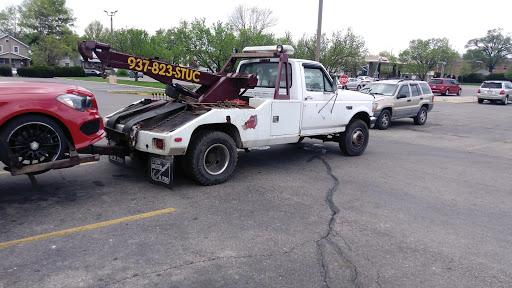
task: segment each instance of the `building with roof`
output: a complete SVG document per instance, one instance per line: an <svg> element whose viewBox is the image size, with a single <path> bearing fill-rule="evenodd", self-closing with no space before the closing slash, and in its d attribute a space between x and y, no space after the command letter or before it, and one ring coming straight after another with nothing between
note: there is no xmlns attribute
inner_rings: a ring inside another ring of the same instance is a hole
<svg viewBox="0 0 512 288"><path fill-rule="evenodd" d="M31 60L28 56L29 49L28 45L13 37L8 34L0 35L0 65L7 65L13 67L13 68L28 67L30 66L30 60Z"/></svg>

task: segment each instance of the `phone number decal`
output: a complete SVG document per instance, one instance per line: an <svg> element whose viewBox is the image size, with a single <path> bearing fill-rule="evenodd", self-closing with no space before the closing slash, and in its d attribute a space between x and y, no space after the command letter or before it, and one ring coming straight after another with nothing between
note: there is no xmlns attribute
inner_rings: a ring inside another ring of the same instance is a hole
<svg viewBox="0 0 512 288"><path fill-rule="evenodd" d="M154 74L167 76L190 81L199 82L199 78L200 72L181 67L175 67L171 65L167 64L154 62L150 62L149 60L132 57L128 58L129 69L145 72L150 71Z"/></svg>

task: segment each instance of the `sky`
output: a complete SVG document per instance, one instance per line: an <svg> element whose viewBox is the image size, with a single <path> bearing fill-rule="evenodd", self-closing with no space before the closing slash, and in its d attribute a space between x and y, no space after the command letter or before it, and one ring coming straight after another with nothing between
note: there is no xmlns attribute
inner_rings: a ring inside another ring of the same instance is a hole
<svg viewBox="0 0 512 288"><path fill-rule="evenodd" d="M408 47L410 41L415 39L448 38L452 48L462 54L466 51L465 46L470 39L484 37L489 29L502 28L505 35L512 35L512 0L495 0L487 8L484 2L458 0L444 1L435 0L425 1L373 0L357 1L323 0L323 7L321 31L330 37L334 31L345 31L350 27L355 34L362 37L370 54L375 55L382 51L387 51L397 55ZM259 0L255 1L241 0L144 0L140 1L114 0L66 0L66 6L71 9L76 20L73 30L81 36L85 27L94 20L98 20L105 26L110 28L110 18L104 11L118 11L113 18L114 29L127 28L143 29L152 34L159 29L167 29L178 26L181 20L190 21L204 17L208 26L219 21L226 23L230 15L238 5L271 9L278 23L267 31L278 37L284 36L286 31L291 32L294 41L299 40L303 35L312 36L316 35L318 19L319 0L280 1L272 0ZM9 4L20 5L23 0L3 0L0 6L2 10Z"/></svg>

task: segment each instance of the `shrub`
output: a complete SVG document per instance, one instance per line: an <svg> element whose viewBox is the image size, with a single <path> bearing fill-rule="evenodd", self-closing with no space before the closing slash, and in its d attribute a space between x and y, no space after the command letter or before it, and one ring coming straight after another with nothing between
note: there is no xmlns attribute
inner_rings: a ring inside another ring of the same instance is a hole
<svg viewBox="0 0 512 288"><path fill-rule="evenodd" d="M485 80L506 80L505 75L504 73L492 73L488 75L485 78Z"/></svg>
<svg viewBox="0 0 512 288"><path fill-rule="evenodd" d="M50 78L55 77L85 77L85 72L83 68L78 66L71 67L53 66L39 65L34 66L21 68L18 68L18 75L24 77Z"/></svg>
<svg viewBox="0 0 512 288"><path fill-rule="evenodd" d="M123 69L119 69L116 73L117 76L123 77L127 77L129 76L129 72L128 71Z"/></svg>
<svg viewBox="0 0 512 288"><path fill-rule="evenodd" d="M471 73L464 77L464 82L467 83L482 83L484 80L484 75L480 73Z"/></svg>
<svg viewBox="0 0 512 288"><path fill-rule="evenodd" d="M464 82L463 81L463 77L459 75L457 78L457 81L460 83Z"/></svg>
<svg viewBox="0 0 512 288"><path fill-rule="evenodd" d="M441 78L441 73L439 72L434 72L434 78Z"/></svg>
<svg viewBox="0 0 512 288"><path fill-rule="evenodd" d="M9 77L13 76L12 74L12 70L10 66L6 66L2 65L1 67L0 65L0 76L9 76Z"/></svg>

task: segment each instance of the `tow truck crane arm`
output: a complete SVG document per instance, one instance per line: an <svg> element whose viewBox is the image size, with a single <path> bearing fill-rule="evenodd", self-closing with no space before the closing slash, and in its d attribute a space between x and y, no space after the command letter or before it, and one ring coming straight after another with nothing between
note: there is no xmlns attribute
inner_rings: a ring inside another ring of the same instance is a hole
<svg viewBox="0 0 512 288"><path fill-rule="evenodd" d="M95 53L101 63L100 68L103 73L106 69L117 68L138 71L143 73L162 83L171 85L182 94L195 98L198 103L215 103L219 101L229 101L237 99L242 89L253 89L257 84L257 76L245 73L235 73L226 67L234 67L234 63L227 65L232 58L226 64L220 73L211 73L192 69L168 63L161 61L157 58L145 58L119 52L112 50L109 44L89 40L79 43L78 50L85 61L92 60ZM192 90L185 86L173 82L173 80L178 80L201 85L197 88Z"/></svg>

